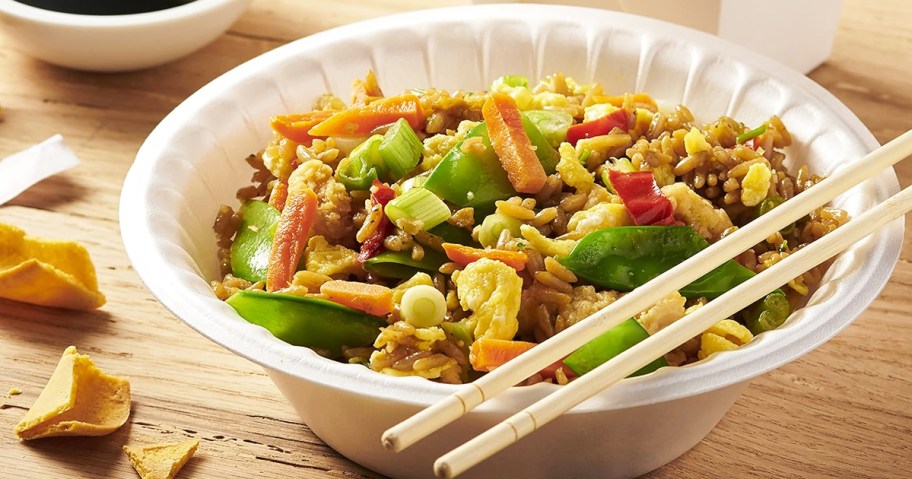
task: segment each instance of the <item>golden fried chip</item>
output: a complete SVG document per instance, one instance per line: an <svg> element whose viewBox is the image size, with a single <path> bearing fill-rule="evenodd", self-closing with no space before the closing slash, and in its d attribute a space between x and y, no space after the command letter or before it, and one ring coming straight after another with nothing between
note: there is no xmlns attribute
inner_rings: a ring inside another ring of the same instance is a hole
<svg viewBox="0 0 912 479"><path fill-rule="evenodd" d="M78 243L65 241L50 241L26 236L23 230L10 225L0 224L0 297L13 300L46 306L85 310L96 309L105 303L105 296L99 292L94 266L85 248Z"/></svg>
<svg viewBox="0 0 912 479"><path fill-rule="evenodd" d="M181 468L195 452L199 444L199 438L181 442L150 445L146 446L123 446L123 450L127 455L131 464L142 479L173 479Z"/></svg>
<svg viewBox="0 0 912 479"><path fill-rule="evenodd" d="M55 436L100 436L113 432L125 423L130 413L130 386L127 380L107 375L95 366L89 356L78 354L75 347L70 346L65 351L53 374L35 402L14 430L21 439L27 440Z"/></svg>

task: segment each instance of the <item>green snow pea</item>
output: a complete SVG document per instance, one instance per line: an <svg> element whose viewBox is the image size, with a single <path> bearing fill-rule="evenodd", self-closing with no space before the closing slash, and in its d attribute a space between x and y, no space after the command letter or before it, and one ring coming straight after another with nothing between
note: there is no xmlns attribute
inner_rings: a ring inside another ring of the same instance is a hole
<svg viewBox="0 0 912 479"><path fill-rule="evenodd" d="M230 297L226 302L236 310L240 316L249 322L264 327L279 339L293 345L310 347L319 354L331 358L341 357L342 347L362 347L371 345L379 333L380 328L387 325L385 320L327 300L259 291L240 291Z"/></svg>
<svg viewBox="0 0 912 479"><path fill-rule="evenodd" d="M417 261L412 259L410 250L406 251L385 251L361 263L366 272L384 277L404 279L410 278L417 272L422 271L432 274L438 271L441 265L448 261L447 257L441 253L429 248L424 248L424 257Z"/></svg>
<svg viewBox="0 0 912 479"><path fill-rule="evenodd" d="M620 291L630 291L665 272L708 246L707 242L688 226L624 226L603 229L590 233L581 239L574 249L561 262L578 276L598 285ZM691 298L701 297L714 298L752 277L755 273L730 260L679 291L682 295Z"/></svg>
<svg viewBox="0 0 912 479"><path fill-rule="evenodd" d="M565 358L563 362L578 375L582 375L592 370L650 336L648 333L634 318L630 318L587 343ZM646 374L668 365L667 360L662 356L630 375L635 376Z"/></svg>
<svg viewBox="0 0 912 479"><path fill-rule="evenodd" d="M280 216L279 211L265 202L254 200L249 200L244 202L239 212L242 217L235 239L230 248L230 260L233 275L253 282L260 281L265 281L275 229Z"/></svg>
<svg viewBox="0 0 912 479"><path fill-rule="evenodd" d="M471 246L479 244L473 240L472 235L466 229L444 222L428 230L428 232L443 239L446 242Z"/></svg>
<svg viewBox="0 0 912 479"><path fill-rule="evenodd" d="M492 212L496 201L506 199L517 194L494 151L490 141L485 123L482 122L470 130L463 141L453 147L429 175L423 186L454 205L461 207L472 207L476 209L476 215ZM523 115L523 125L547 174L553 173L559 160L559 155L530 120ZM469 138L480 138L481 144L485 146L483 152L464 151L462 147Z"/></svg>

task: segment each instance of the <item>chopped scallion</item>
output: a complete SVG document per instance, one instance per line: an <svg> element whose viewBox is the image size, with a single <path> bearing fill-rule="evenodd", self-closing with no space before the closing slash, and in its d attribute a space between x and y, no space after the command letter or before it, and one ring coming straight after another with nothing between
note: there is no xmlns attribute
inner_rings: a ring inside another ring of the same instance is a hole
<svg viewBox="0 0 912 479"><path fill-rule="evenodd" d="M378 148L383 139L382 135L373 135L352 150L349 156L341 161L336 171L336 176L349 191L356 190L368 190L373 182L384 175L385 168L383 160Z"/></svg>
<svg viewBox="0 0 912 479"><path fill-rule="evenodd" d="M562 142L566 141L568 127L572 126L574 120L572 114L563 110L531 110L523 113L539 130L551 146L557 148Z"/></svg>
<svg viewBox="0 0 912 479"><path fill-rule="evenodd" d="M521 237L520 227L523 225L520 220L498 213L494 213L485 217L478 231L478 240L484 247L493 247L498 241L503 230L509 230L514 238Z"/></svg>
<svg viewBox="0 0 912 479"><path fill-rule="evenodd" d="M378 150L395 181L410 172L415 168L420 160L423 149L423 144L409 124L404 118L400 118L386 133L379 145Z"/></svg>
<svg viewBox="0 0 912 479"><path fill-rule="evenodd" d="M527 77L520 75L504 75L501 79L502 83L511 87L529 87L529 82Z"/></svg>
<svg viewBox="0 0 912 479"><path fill-rule="evenodd" d="M754 129L737 136L736 141L738 144L743 143L757 137L766 132L767 126L764 122L764 124Z"/></svg>
<svg viewBox="0 0 912 479"><path fill-rule="evenodd" d="M445 297L437 288L429 285L415 285L405 290L400 305L400 313L403 319L411 325L420 328L427 328L439 325L443 322L447 310Z"/></svg>
<svg viewBox="0 0 912 479"><path fill-rule="evenodd" d="M387 216L394 224L401 219L405 219L422 222L421 229L427 230L447 220L451 215L450 209L442 200L429 190L419 187L411 189L392 200L385 206L384 210Z"/></svg>

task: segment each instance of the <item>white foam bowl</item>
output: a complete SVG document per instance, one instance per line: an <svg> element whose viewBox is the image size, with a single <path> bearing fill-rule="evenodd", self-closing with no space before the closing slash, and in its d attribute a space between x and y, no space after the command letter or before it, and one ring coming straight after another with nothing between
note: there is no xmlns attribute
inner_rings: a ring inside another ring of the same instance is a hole
<svg viewBox="0 0 912 479"><path fill-rule="evenodd" d="M144 13L119 15L87 15L63 13L34 7L12 0L0 0L0 21L10 40L21 50L34 57L56 65L82 70L111 72L134 70L156 66L175 60L201 48L215 39L231 26L245 10L251 0L195 0L186 4L166 9Z"/></svg>
<svg viewBox="0 0 912 479"><path fill-rule="evenodd" d="M612 12L566 7L498 5L418 12L369 21L317 34L271 51L232 70L198 91L167 116L144 143L126 180L120 210L122 234L134 267L153 293L174 314L212 340L263 366L312 431L341 454L371 469L393 477L431 477L434 458L555 389L548 383L510 390L430 438L396 455L381 448L381 431L454 391L454 387L421 379L391 377L319 357L310 350L285 344L243 319L211 293L207 282L218 277L216 246L211 226L219 203L235 204L234 191L248 182L250 171L242 158L264 146L271 136L267 119L276 113L308 110L316 96L328 90L347 98L350 82L372 67L386 93L417 87L482 89L501 74L522 74L534 79L559 70L582 81L601 80L607 92L646 91L668 103L685 103L702 120L728 114L752 126L777 113L795 137L789 154L810 164L813 172L826 173L878 146L873 136L847 108L815 83L781 65L714 37L667 23ZM762 335L747 346L683 368L665 368L652 375L628 380L585 402L517 444L469 471L464 477L628 477L660 467L694 446L714 427L752 378L809 352L845 327L877 297L897 260L902 238L902 222L895 223L841 255L806 308L794 314L782 328ZM856 215L899 189L892 170L836 199L835 204Z"/></svg>

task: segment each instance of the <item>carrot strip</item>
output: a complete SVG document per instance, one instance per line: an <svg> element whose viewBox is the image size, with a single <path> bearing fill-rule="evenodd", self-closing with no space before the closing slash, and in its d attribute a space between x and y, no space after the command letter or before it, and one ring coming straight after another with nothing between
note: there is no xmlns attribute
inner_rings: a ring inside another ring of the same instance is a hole
<svg viewBox="0 0 912 479"><path fill-rule="evenodd" d="M381 316L391 313L394 309L392 289L381 285L341 280L333 280L323 283L320 289L320 293L326 296L328 300L359 310L372 315Z"/></svg>
<svg viewBox="0 0 912 479"><path fill-rule="evenodd" d="M475 340L472 344L469 357L473 369L477 371L489 372L526 352L537 344L529 342L499 339L482 337Z"/></svg>
<svg viewBox="0 0 912 479"><path fill-rule="evenodd" d="M482 106L482 114L485 121L492 146L508 176L509 181L517 192L534 194L539 192L545 184L547 176L523 127L521 114L514 100L509 95L502 93L492 93Z"/></svg>
<svg viewBox="0 0 912 479"><path fill-rule="evenodd" d="M525 269L526 263L528 258L526 254L520 251L513 251L490 249L480 249L453 243L443 243L444 250L449 259L454 262L465 265L483 258L500 261L504 263L518 271Z"/></svg>
<svg viewBox="0 0 912 479"><path fill-rule="evenodd" d="M366 136L378 127L391 124L401 118L405 118L413 129L420 129L425 121L425 116L418 97L413 94L406 94L398 96L382 98L362 106L356 106L335 113L309 130L308 134L315 137L332 136Z"/></svg>
<svg viewBox="0 0 912 479"><path fill-rule="evenodd" d="M266 286L268 291L274 291L287 287L292 279L307 241L310 230L317 216L317 198L312 189L306 189L303 194L289 197L280 217L273 242L268 266Z"/></svg>
<svg viewBox="0 0 912 479"><path fill-rule="evenodd" d="M280 179L275 182L267 204L274 207L280 212L282 212L286 203L288 195L288 185L287 180Z"/></svg>
<svg viewBox="0 0 912 479"><path fill-rule="evenodd" d="M313 111L306 113L281 115L272 117L270 121L270 125L273 130L282 136L295 142L309 147L316 135L311 135L308 133L311 128L333 115L331 111Z"/></svg>

